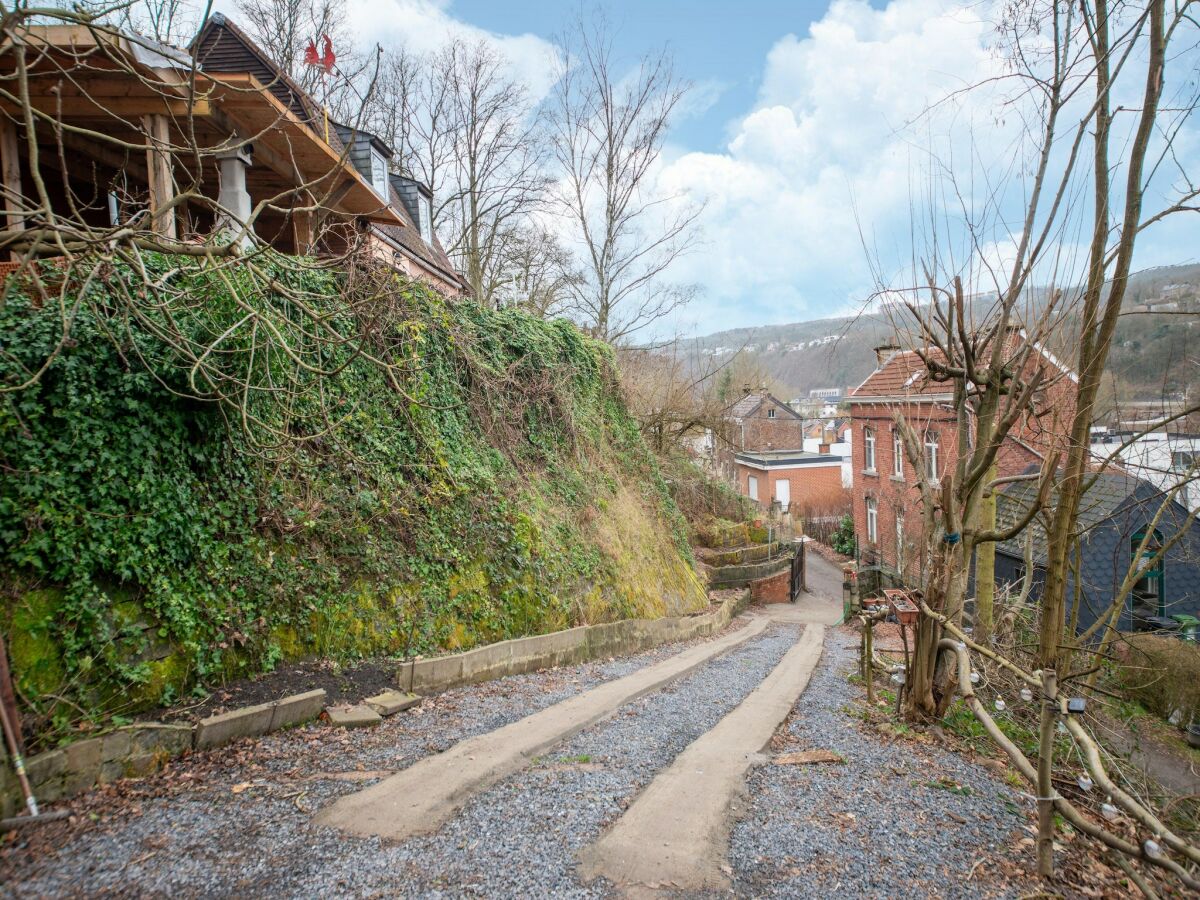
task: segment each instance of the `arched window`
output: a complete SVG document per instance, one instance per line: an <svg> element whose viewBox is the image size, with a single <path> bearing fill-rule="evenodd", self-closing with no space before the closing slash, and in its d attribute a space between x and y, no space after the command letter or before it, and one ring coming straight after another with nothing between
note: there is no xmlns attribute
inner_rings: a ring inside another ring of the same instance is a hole
<svg viewBox="0 0 1200 900"><path fill-rule="evenodd" d="M937 481L939 477L939 437L936 431L930 429L925 432L924 442L926 477L929 481Z"/></svg>
<svg viewBox="0 0 1200 900"><path fill-rule="evenodd" d="M1130 603L1134 626L1138 630L1155 628L1154 624L1145 621L1152 617L1164 617L1166 612L1164 589L1164 572L1163 559L1160 553L1162 546L1161 534L1156 530L1147 538L1148 528L1143 528L1134 534L1130 543L1131 563L1136 569L1138 578L1130 594Z"/></svg>
<svg viewBox="0 0 1200 900"><path fill-rule="evenodd" d="M893 473L894 477L903 479L904 474L904 452L902 436L899 427L893 430Z"/></svg>
<svg viewBox="0 0 1200 900"><path fill-rule="evenodd" d="M876 447L874 430L869 427L864 427L864 451L865 469L872 472L876 470Z"/></svg>

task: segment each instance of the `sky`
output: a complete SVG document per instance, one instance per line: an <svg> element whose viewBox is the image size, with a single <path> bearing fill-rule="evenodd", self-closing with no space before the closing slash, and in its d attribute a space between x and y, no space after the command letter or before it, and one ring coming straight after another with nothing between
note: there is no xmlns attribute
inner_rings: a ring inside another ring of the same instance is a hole
<svg viewBox="0 0 1200 900"><path fill-rule="evenodd" d="M614 0L603 7L614 27L617 52L631 68L643 53L666 48L693 89L669 133L654 187L687 203L703 203L701 244L671 269L672 279L700 286L698 297L676 318L658 330L697 335L732 327L800 321L851 313L861 308L880 277L887 283L912 266L914 207L952 208L960 202L977 209L987 200L980 178L1019 174L1028 162L1016 149L1022 123L986 91L939 106L937 116L922 116L929 106L965 86L1003 73L991 11L1003 0L742 0L734 3L711 0ZM350 0L351 22L361 43L404 44L417 51L435 49L452 36L493 40L535 97L551 88L555 38L581 9L589 15L596 5L539 0ZM1137 267L1194 262L1200 257L1200 230L1189 219L1146 234ZM998 198L989 230L980 236L982 257L1003 261L1019 236L1020 191ZM930 146L977 179L960 185L963 196L928 198ZM1180 143L1180 153L1200 156L1194 129ZM1080 235L1064 234L1068 245Z"/></svg>

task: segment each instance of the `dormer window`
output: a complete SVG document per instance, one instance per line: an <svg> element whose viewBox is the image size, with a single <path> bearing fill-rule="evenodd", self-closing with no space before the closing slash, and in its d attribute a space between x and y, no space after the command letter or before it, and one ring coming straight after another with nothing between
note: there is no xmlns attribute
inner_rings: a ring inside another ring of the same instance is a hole
<svg viewBox="0 0 1200 900"><path fill-rule="evenodd" d="M372 147L370 151L371 180L372 186L379 195L386 199L388 195L388 177L387 164L383 155Z"/></svg>

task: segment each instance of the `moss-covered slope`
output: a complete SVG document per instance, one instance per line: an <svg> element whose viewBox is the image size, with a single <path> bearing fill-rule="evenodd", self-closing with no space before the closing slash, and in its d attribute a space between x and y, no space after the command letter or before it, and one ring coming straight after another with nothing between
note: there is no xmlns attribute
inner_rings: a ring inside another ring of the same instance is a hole
<svg viewBox="0 0 1200 900"><path fill-rule="evenodd" d="M569 325L445 300L419 287L396 281L375 302L370 323L343 299L340 277L278 261L247 274L226 268L219 279L202 265L155 258L149 274L175 286L168 299L144 304L125 287L148 280L113 267L87 287L61 291L77 305L64 343L62 306L30 303L28 285L10 279L0 314L0 495L1 628L8 637L20 692L43 727L88 715L128 713L222 678L258 671L297 656L428 653L621 617L679 614L705 605L677 510L618 393L609 350ZM229 291L257 298L276 343L250 333ZM218 342L221 349L197 367L195 349ZM310 319L294 314L294 291L302 291ZM346 340L311 343L320 327Z"/></svg>

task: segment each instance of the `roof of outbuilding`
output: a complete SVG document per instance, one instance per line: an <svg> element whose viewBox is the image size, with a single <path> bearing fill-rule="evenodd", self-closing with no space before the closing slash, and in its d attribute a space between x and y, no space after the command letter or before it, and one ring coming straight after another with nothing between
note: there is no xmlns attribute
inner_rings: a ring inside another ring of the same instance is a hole
<svg viewBox="0 0 1200 900"><path fill-rule="evenodd" d="M765 391L751 391L726 408L725 414L728 418L737 419L744 419L750 417L768 400L784 410L794 418L799 419L803 418L789 406L769 392Z"/></svg>
<svg viewBox="0 0 1200 900"><path fill-rule="evenodd" d="M1140 486L1148 484L1127 473L1114 471L1093 475L1094 480L1080 501L1076 532L1085 533L1110 520L1127 504ZM1037 500L1038 480L1014 482L997 494L996 524L999 529L1010 528L1020 520ZM1034 559L1039 562L1045 559L1046 538L1044 529L1036 516L1028 528L1032 533ZM1024 541L1030 539L1029 535L1020 535L997 545L997 550L1020 559L1024 554ZM1031 474L1037 470L1032 467L1026 474Z"/></svg>

